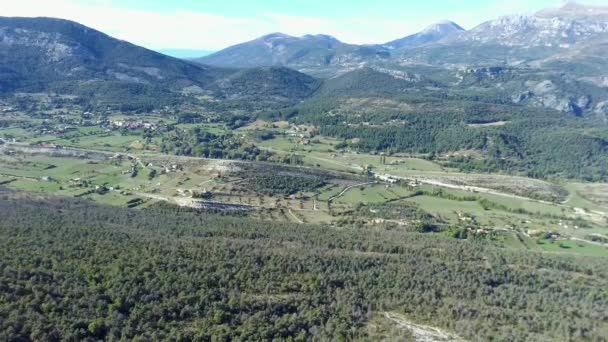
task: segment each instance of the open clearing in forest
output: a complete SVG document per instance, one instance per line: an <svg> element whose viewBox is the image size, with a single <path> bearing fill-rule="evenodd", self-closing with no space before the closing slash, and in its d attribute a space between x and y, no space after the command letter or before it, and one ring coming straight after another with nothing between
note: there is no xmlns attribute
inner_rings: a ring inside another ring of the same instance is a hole
<svg viewBox="0 0 608 342"><path fill-rule="evenodd" d="M405 316L394 312L384 312L383 314L384 318L393 324L399 329L405 329L410 335L412 340L416 342L448 342L466 341L458 335L446 331L442 329L428 325L419 324L407 319Z"/></svg>

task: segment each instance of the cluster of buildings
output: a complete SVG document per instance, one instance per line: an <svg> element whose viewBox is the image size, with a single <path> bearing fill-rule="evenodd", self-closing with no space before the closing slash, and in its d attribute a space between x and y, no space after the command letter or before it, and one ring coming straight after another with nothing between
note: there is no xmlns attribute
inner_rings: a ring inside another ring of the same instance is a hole
<svg viewBox="0 0 608 342"><path fill-rule="evenodd" d="M391 184L395 184L399 182L399 179L393 176L385 174L376 174L371 171L374 177L384 182L387 182Z"/></svg>
<svg viewBox="0 0 608 342"><path fill-rule="evenodd" d="M155 124L138 120L137 121L131 120L115 120L109 122L111 126L117 128L138 129L152 129L152 130L156 129L156 128Z"/></svg>

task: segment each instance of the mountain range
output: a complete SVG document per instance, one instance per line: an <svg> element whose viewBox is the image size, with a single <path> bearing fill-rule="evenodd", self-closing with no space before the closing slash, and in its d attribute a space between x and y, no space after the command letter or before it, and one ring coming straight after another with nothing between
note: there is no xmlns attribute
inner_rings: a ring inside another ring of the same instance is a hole
<svg viewBox="0 0 608 342"><path fill-rule="evenodd" d="M483 23L469 31L450 21L436 23L415 34L389 42L372 45L354 45L341 42L335 38L325 35L293 37L277 33L231 47L194 61L202 64L225 67L248 67L282 65L324 79L330 79L366 67L398 77L415 74L417 78L432 79L439 88L463 87L480 92L494 92L511 99L511 103L549 108L577 115L589 114L606 121L608 116L608 54L608 7L593 7L570 2L559 8L543 10L533 14L507 16Z"/></svg>
<svg viewBox="0 0 608 342"><path fill-rule="evenodd" d="M300 37L295 37L280 33L273 33L248 42L233 46L211 55L194 60L203 64L224 67L250 67L282 65L313 75L326 74L333 74L335 69L355 68L365 63L384 60L390 56L388 49L371 46L363 46L344 43L329 35L307 35Z"/></svg>
<svg viewBox="0 0 608 342"><path fill-rule="evenodd" d="M483 23L468 31L452 21L445 21L434 24L415 34L389 42L372 45L356 45L340 42L336 38L324 35L293 37L278 33L262 37L252 41L233 46L213 54L197 59L199 63L228 67L246 67L280 65L286 66L321 77L330 77L358 66L373 63L426 64L452 67L479 64L502 64L513 65L543 61L547 58L564 55L572 55L573 50L589 49L589 45L599 46L608 39L608 7L590 7L570 2L560 8L543 10L533 14L507 16ZM455 53L443 54L448 49Z"/></svg>
<svg viewBox="0 0 608 342"><path fill-rule="evenodd" d="M347 44L329 35L309 35L295 37L280 33L273 33L194 60L184 60L167 56L111 37L103 33L71 21L51 18L0 18L0 94L47 92L75 95L100 107L107 106L128 109L188 105L185 107L230 110L264 110L291 106L305 100L328 93L327 89L344 94L380 91L394 96L409 92L438 96L442 94L464 93L517 106L546 108L608 123L608 26L608 7L592 7L569 3L560 8L543 10L533 14L502 17L467 30L450 21L436 23L415 34L389 42L372 45Z"/></svg>
<svg viewBox="0 0 608 342"><path fill-rule="evenodd" d="M0 93L24 92L29 93L46 92L75 95L101 107L108 106L128 109L161 107L180 103L201 95L230 102L241 101L251 107L252 103L261 106L269 106L291 104L311 95L318 85L318 80L290 69L279 67L251 69L246 72L236 69L228 69L202 65L171 57L113 38L103 33L74 22L52 18L0 18ZM244 94L242 84L253 81L260 83L255 87L251 87ZM294 87L286 86L285 82L302 81Z"/></svg>

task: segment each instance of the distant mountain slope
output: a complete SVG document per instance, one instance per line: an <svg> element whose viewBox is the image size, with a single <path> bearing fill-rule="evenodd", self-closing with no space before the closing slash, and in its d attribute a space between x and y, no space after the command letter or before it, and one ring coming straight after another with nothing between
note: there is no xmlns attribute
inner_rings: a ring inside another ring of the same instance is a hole
<svg viewBox="0 0 608 342"><path fill-rule="evenodd" d="M592 7L570 3L560 8L543 10L531 15L509 16L486 22L472 29L441 40L437 43L395 51L391 58L394 68L425 66L429 65L450 70L458 80L457 86L481 93L495 92L511 98L514 103L554 109L578 115L589 115L601 118L603 123L608 117L608 38L608 7ZM495 76L482 70L496 70L496 68L509 71Z"/></svg>
<svg viewBox="0 0 608 342"><path fill-rule="evenodd" d="M591 7L570 3L560 8L543 10L531 15L519 15L507 16L485 22L470 30L451 35L433 44L423 46L418 49L402 51L394 54L393 59L401 63L414 63L452 66L475 65L488 65L503 63L512 65L533 62L564 54L572 55L573 51L608 40L608 7Z"/></svg>
<svg viewBox="0 0 608 342"><path fill-rule="evenodd" d="M233 46L208 56L196 60L201 63L223 67L237 67L242 68L264 66L285 66L315 75L324 74L324 70L330 70L329 74L335 74L334 71L357 67L362 63L377 60L387 59L389 55L385 48L374 46L360 46L343 43L333 37L325 35L308 35L301 37L294 37L279 33L273 33L251 41Z"/></svg>
<svg viewBox="0 0 608 342"><path fill-rule="evenodd" d="M426 28L422 31L418 33L399 39L383 44L383 46L392 49L400 49L411 48L425 45L435 43L452 36L465 31L462 27L455 23L450 21L442 21Z"/></svg>
<svg viewBox="0 0 608 342"><path fill-rule="evenodd" d="M187 101L183 94L204 94L221 98L239 99L239 95L245 94L244 87L249 87L249 93L255 93L257 99L270 106L290 103L310 94L301 90L310 86L314 89L316 80L296 72L259 70L243 73L238 70L213 67L176 59L111 37L103 33L71 21L51 18L10 18L0 17L0 93L29 92L49 92L81 96L86 101L100 105L117 106L122 109L155 108ZM246 76L250 79L239 87L218 87L219 81L227 79L238 80ZM277 88L282 88L282 96L277 96ZM265 75L258 79L252 75ZM291 82L284 82L285 77Z"/></svg>
<svg viewBox="0 0 608 342"><path fill-rule="evenodd" d="M425 78L419 74L408 73L374 67L364 67L325 81L318 93L320 95L343 95L366 94L374 93L379 94L397 94L402 93L413 88L436 85L435 83Z"/></svg>
<svg viewBox="0 0 608 342"><path fill-rule="evenodd" d="M212 82L222 72L209 67L181 61L111 37L103 33L71 21L51 18L0 18L0 79L10 78L10 82L1 82L0 91L11 91L34 92L48 91L60 93L75 94L99 98L108 97L117 98L134 96L131 101L136 102L145 98L163 103L170 102L173 95L167 94L167 90L178 91L185 87L196 85L201 86Z"/></svg>
<svg viewBox="0 0 608 342"><path fill-rule="evenodd" d="M554 11L542 11L533 15L509 16L484 23L473 29L461 34L457 40L486 43L497 43L501 45L520 47L532 47L539 46L567 48L575 44L594 39L608 33L608 21L606 17L599 15L583 15L569 16L567 7Z"/></svg>
<svg viewBox="0 0 608 342"><path fill-rule="evenodd" d="M71 21L51 18L0 18L0 63L5 68L9 68L23 77L23 85L28 85L32 78L38 80L46 78L50 81L55 81L57 77L86 80L102 79L109 80L130 80L137 83L160 82L164 83L173 82L180 84L203 83L208 82L214 77L211 68L181 61L111 37L103 33Z"/></svg>
<svg viewBox="0 0 608 342"><path fill-rule="evenodd" d="M275 107L281 104L288 105L292 105L303 99L311 96L321 84L319 80L307 75L294 70L283 67L261 67L259 68L244 69L218 79L208 88L217 94L221 94L221 100L228 102L235 101L239 103L245 102L250 109L266 109Z"/></svg>
<svg viewBox="0 0 608 342"><path fill-rule="evenodd" d="M419 33L381 45L357 45L344 43L331 36L325 35L307 35L300 37L295 37L280 33L273 33L248 42L232 46L211 55L202 57L194 60L200 63L222 67L234 67L243 68L265 66L286 66L315 76L326 77L332 77L358 68L367 64L384 63L390 59L390 50L416 47L434 43L463 31L462 27L452 22L445 21L430 26Z"/></svg>

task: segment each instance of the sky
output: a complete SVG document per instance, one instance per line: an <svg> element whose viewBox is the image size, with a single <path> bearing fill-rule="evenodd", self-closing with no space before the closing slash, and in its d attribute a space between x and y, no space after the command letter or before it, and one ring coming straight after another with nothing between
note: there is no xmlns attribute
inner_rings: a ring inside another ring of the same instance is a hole
<svg viewBox="0 0 608 342"><path fill-rule="evenodd" d="M329 34L347 43L360 44L382 43L418 32L430 24L443 20L451 20L468 29L486 21L505 15L530 13L548 7L558 7L563 4L563 0L1 0L0 15L33 17L42 16L70 19L104 32L115 37L155 50L170 49L208 50L216 51L275 31L297 36L308 34ZM608 0L584 0L579 3L594 5L608 5Z"/></svg>

